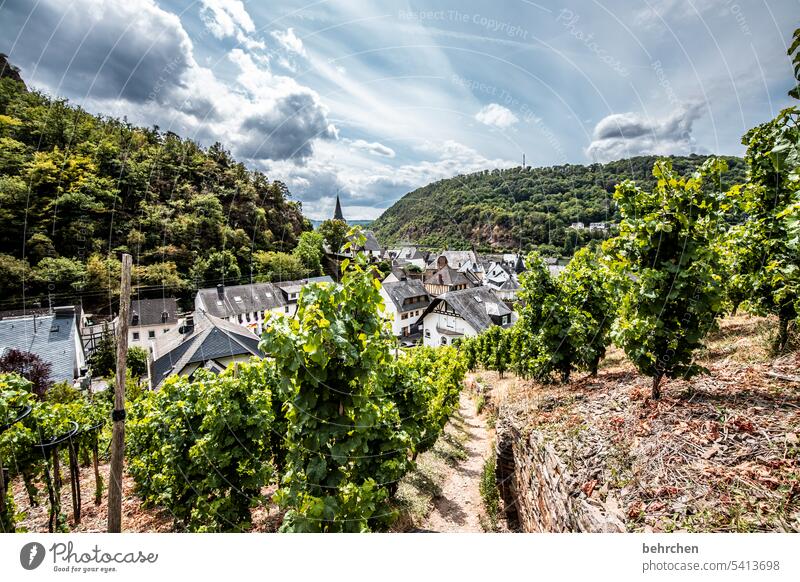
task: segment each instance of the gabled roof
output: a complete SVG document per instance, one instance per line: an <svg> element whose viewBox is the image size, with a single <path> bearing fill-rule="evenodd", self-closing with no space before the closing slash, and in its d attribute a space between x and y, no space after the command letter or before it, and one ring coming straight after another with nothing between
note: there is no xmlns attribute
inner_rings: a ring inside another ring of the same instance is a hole
<svg viewBox="0 0 800 582"><path fill-rule="evenodd" d="M263 353L258 349L259 338L247 329L211 315L197 312L194 330L181 341L153 362L150 369L152 386L155 390L168 376L178 373L191 363L199 363L212 369L222 365L215 362L212 367L208 364L213 361L234 356L256 356L263 357Z"/></svg>
<svg viewBox="0 0 800 582"><path fill-rule="evenodd" d="M427 307L431 299L420 280L416 279L410 279L394 282L383 283L383 288L392 301L398 311L407 311ZM414 297L422 297L423 299L410 304L404 304L405 301Z"/></svg>
<svg viewBox="0 0 800 582"><path fill-rule="evenodd" d="M465 274L448 265L425 277L424 282L431 285L443 285L452 287L462 285L471 285L472 283L466 276Z"/></svg>
<svg viewBox="0 0 800 582"><path fill-rule="evenodd" d="M487 286L448 292L434 299L428 307L422 317L424 317L434 309L440 302L445 302L478 333L497 323L491 317L499 318L513 313Z"/></svg>
<svg viewBox="0 0 800 582"><path fill-rule="evenodd" d="M174 298L160 298L158 299L136 299L131 301L130 318L130 325L143 326L157 325L165 323L177 323L177 300ZM138 314L138 322L134 324L134 316ZM164 313L166 313L166 319L164 319Z"/></svg>
<svg viewBox="0 0 800 582"><path fill-rule="evenodd" d="M44 361L51 364L51 379L55 382L65 381L71 383L75 380L78 366L78 355L77 350L81 342L76 340L77 329L74 309L51 315L0 320L0 354L9 349L16 349L36 354Z"/></svg>
<svg viewBox="0 0 800 582"><path fill-rule="evenodd" d="M255 283L245 285L227 286L220 288L210 288L198 290L198 296L205 311L209 314L216 317L225 318L258 311L265 311L281 307L286 304L283 295L279 289L271 283Z"/></svg>

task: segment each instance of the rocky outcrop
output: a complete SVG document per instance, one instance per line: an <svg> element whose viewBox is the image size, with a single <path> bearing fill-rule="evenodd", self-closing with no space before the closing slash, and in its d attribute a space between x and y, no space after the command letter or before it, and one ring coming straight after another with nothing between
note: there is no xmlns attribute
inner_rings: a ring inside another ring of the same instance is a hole
<svg viewBox="0 0 800 582"><path fill-rule="evenodd" d="M20 83L24 86L25 85L18 68L10 64L7 59L7 55L0 53L0 78L10 78Z"/></svg>
<svg viewBox="0 0 800 582"><path fill-rule="evenodd" d="M624 518L612 498L607 498L604 504L588 498L582 491L580 482L572 476L555 449L540 432L526 430L525 422L515 417L508 410L502 409L496 425L497 469L497 479L503 500L509 527L526 532L625 532Z"/></svg>

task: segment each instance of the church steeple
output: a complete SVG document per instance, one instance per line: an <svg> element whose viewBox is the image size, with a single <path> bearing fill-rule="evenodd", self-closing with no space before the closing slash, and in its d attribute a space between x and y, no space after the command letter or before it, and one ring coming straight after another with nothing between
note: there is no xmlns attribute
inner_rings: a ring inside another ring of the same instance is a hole
<svg viewBox="0 0 800 582"><path fill-rule="evenodd" d="M338 220L345 221L342 211L340 200L338 194L336 197L336 203L335 210L333 218L334 220Z"/></svg>

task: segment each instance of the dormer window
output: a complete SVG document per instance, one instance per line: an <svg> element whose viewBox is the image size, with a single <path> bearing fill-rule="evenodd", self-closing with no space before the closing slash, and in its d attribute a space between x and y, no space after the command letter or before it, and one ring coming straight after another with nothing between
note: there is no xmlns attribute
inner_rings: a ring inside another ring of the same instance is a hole
<svg viewBox="0 0 800 582"><path fill-rule="evenodd" d="M139 316L137 312L135 310L132 315L132 325L135 326L139 325Z"/></svg>

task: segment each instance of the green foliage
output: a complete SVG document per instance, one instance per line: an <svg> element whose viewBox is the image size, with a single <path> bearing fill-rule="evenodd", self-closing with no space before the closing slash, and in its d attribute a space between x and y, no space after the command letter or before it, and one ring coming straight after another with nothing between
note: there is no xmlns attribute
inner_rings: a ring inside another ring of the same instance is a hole
<svg viewBox="0 0 800 582"><path fill-rule="evenodd" d="M82 432L74 440L77 447L85 446L89 440L96 438L96 433L85 432L90 428L103 424L108 417L110 409L101 402L91 402L70 386L57 384L47 393L47 399L41 402L33 398L31 383L16 374L0 374L0 424L9 424L25 406L32 406L32 413L22 421L15 424L0 434L0 457L6 467L10 467L12 477L22 474L31 499L35 502L38 492L35 483L36 477L43 474L46 464L51 462L32 446L69 432L75 428ZM13 502L4 516L0 514L0 531L14 531ZM51 507L51 514L58 529L65 531L66 521L60 510L60 502Z"/></svg>
<svg viewBox="0 0 800 582"><path fill-rule="evenodd" d="M606 244L614 268L632 280L621 301L618 319L611 334L640 372L653 378L653 398L659 398L659 383L662 378L687 377L704 370L693 361L694 351L702 346L703 337L716 326L716 319L723 305L723 281L719 273L720 257L714 241L724 226L722 217L726 201L720 177L727 167L724 160L711 158L689 179L681 178L666 160L655 163L653 174L659 181L651 193L627 181L619 185L615 194L622 216L619 236Z"/></svg>
<svg viewBox="0 0 800 582"><path fill-rule="evenodd" d="M200 370L193 381L181 376L173 376L156 392L149 392L131 407L127 446L130 472L136 483L138 493L148 504L159 504L170 510L180 524L191 531L247 531L250 527L251 517L250 508L260 501L262 488L268 484L274 473L270 437L274 415L271 402L274 385L263 382L275 376L264 369L273 366L271 362L264 360L230 367L219 376Z"/></svg>
<svg viewBox="0 0 800 582"><path fill-rule="evenodd" d="M72 298L78 289L84 289L84 304L90 310L118 292L119 278L115 273L117 252L128 251L136 257L135 285L164 287L178 293L188 293L189 283L197 272L201 281L217 279L224 272L228 282L249 271L250 254L259 251L291 251L301 231L308 228L297 203L290 200L286 186L238 163L218 143L206 149L171 132L135 127L121 120L91 115L75 106L39 93L26 91L23 85L9 78L0 78L0 216L4 223L0 236L0 285L4 301L21 299L24 281L27 302L46 299L48 290ZM26 268L26 262L34 266L35 276L15 277L7 275ZM25 256L20 256L20 241L26 241ZM193 269L201 257L208 263Z"/></svg>
<svg viewBox="0 0 800 582"><path fill-rule="evenodd" d="M800 28L794 30L792 42L786 53L791 57L794 71L795 83L795 87L790 90L788 95L796 99L800 99Z"/></svg>
<svg viewBox="0 0 800 582"><path fill-rule="evenodd" d="M348 227L345 221L333 219L329 219L322 222L318 229L319 234L321 235L331 252L338 253L345 243Z"/></svg>
<svg viewBox="0 0 800 582"><path fill-rule="evenodd" d="M407 194L375 220L371 228L382 242L390 245L410 238L420 245L442 248L511 249L537 249L543 256L571 255L573 250L608 235L601 232L577 231L568 228L572 222L618 222L620 215L612 200L615 185L626 179L633 179L647 190L655 185L651 172L656 156L642 156L601 164L556 166L552 167L482 171L435 182ZM671 157L674 170L682 176L688 176L706 160L705 156ZM725 177L727 186L744 181L745 164L738 158L726 158L731 170Z"/></svg>
<svg viewBox="0 0 800 582"><path fill-rule="evenodd" d="M790 108L781 112L776 118L749 131L742 140L748 149L745 157L749 170L747 183L732 190L730 194L740 205L747 218L744 223L734 228L726 240L724 252L731 273L729 294L734 305L743 299L758 313L776 315L779 319L779 331L774 348L778 351L784 350L788 340L788 325L800 312L800 251L797 244L797 227L800 208L800 112L797 108Z"/></svg>
<svg viewBox="0 0 800 582"><path fill-rule="evenodd" d="M308 271L300 259L296 255L280 252L271 252L259 251L253 255L253 263L256 280L260 282L275 282L296 280L304 278L308 275Z"/></svg>
<svg viewBox="0 0 800 582"><path fill-rule="evenodd" d="M144 348L137 346L133 346L128 349L126 360L126 365L134 378L140 379L147 374L147 368L148 352Z"/></svg>
<svg viewBox="0 0 800 582"><path fill-rule="evenodd" d="M586 246L576 253L558 280L563 296L563 300L571 307L571 336L579 339L576 346L576 365L596 375L600 360L605 356L606 348L610 341L609 335L616 312L616 290L623 288L624 277L620 277L602 263L596 251Z"/></svg>
<svg viewBox="0 0 800 582"><path fill-rule="evenodd" d="M209 286L232 281L237 282L241 277L241 272L234 254L228 249L209 253L207 257L197 259L192 270L192 276L198 287Z"/></svg>
<svg viewBox="0 0 800 582"><path fill-rule="evenodd" d="M487 370L493 370L498 372L501 378L510 365L511 359L511 341L510 332L498 326L493 326L476 336L462 340L459 347L465 366L470 370L475 370L478 364Z"/></svg>
<svg viewBox="0 0 800 582"><path fill-rule="evenodd" d="M551 276L546 265L537 253L532 252L525 263L529 269L520 276L521 288L519 298L523 306L510 338L512 366L518 374L547 382L553 373L558 373L562 381L567 382L578 361L578 351L586 339L579 335L582 329L573 325L574 311L561 284Z"/></svg>
<svg viewBox="0 0 800 582"><path fill-rule="evenodd" d="M452 350L439 359L432 350L421 350L394 363L390 350L394 343L380 314L381 300L378 285L367 257L358 252L353 263L343 260L341 285L318 283L303 288L294 319L275 314L267 323L261 347L275 359L282 386L287 425L287 466L275 499L286 511L282 531L364 531L387 524L391 516L386 500L400 477L409 469L412 456L432 443L456 405L464 368Z"/></svg>
<svg viewBox="0 0 800 582"><path fill-rule="evenodd" d="M302 263L310 276L316 276L321 275L322 271L321 261L324 255L322 235L318 232L309 231L301 233L297 246L293 252L294 256Z"/></svg>
<svg viewBox="0 0 800 582"><path fill-rule="evenodd" d="M489 522L489 529L494 531L497 527L497 519L499 511L500 493L497 485L496 470L496 457L493 452L484 462L479 483L479 490Z"/></svg>

